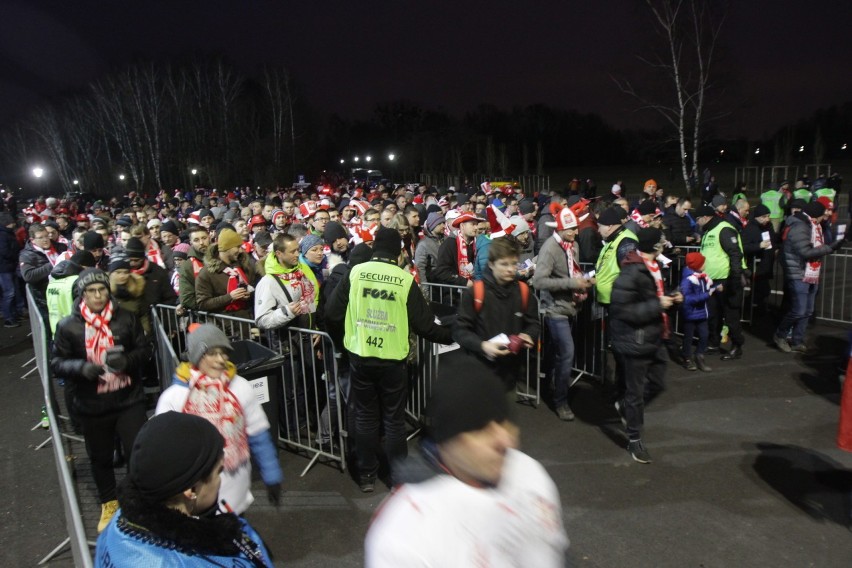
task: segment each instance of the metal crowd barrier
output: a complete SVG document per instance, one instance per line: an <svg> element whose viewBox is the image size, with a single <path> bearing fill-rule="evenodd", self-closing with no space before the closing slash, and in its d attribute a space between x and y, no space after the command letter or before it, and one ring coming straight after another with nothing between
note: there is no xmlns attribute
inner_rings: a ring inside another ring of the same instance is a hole
<svg viewBox="0 0 852 568"><path fill-rule="evenodd" d="M341 389L341 372L348 371L338 367L339 356L329 335L322 331L293 327L285 328L284 333L277 331L261 332L253 320L215 313L188 310L182 317L177 315L177 306L157 305L152 307L152 320L156 338L158 365L161 384L168 387L180 354L185 352L189 326L194 323L210 323L222 329L231 341L248 341L272 350L280 356L271 367L259 361L257 366L276 381L276 388L270 389L277 400L267 408L271 424L278 425L278 441L292 450L310 457L310 461L302 472L303 477L321 457L337 464L343 472L346 468L346 444L349 433L344 418L348 389ZM250 367L245 374L247 379L251 379Z"/></svg>
<svg viewBox="0 0 852 568"><path fill-rule="evenodd" d="M49 366L48 337L47 327L39 309L35 302L29 284L26 288L26 294L32 333L35 364L42 383L46 413L49 421L50 437L53 447L66 521L67 537L37 564L44 565L61 552L66 546L70 548L75 566L86 568L94 566L89 548L95 546L95 542L87 540L73 477L72 467L65 450L64 442L65 438L78 439L64 431L60 418L53 404L51 377Z"/></svg>

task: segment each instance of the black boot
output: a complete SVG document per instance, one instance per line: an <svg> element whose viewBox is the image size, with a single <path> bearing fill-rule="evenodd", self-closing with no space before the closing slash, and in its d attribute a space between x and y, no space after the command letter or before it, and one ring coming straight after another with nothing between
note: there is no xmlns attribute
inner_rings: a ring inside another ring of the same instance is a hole
<svg viewBox="0 0 852 568"><path fill-rule="evenodd" d="M741 359L743 351L742 350L742 346L738 345L734 345L732 349L728 352L722 355L721 358L723 360L728 360Z"/></svg>

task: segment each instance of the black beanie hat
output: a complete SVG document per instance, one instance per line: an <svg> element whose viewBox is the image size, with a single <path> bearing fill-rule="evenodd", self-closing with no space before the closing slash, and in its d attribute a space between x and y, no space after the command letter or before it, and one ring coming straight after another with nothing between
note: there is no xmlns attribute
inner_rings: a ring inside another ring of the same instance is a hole
<svg viewBox="0 0 852 568"><path fill-rule="evenodd" d="M152 502L159 503L179 494L210 474L223 453L224 440L214 425L206 419L195 415L171 411L155 416L142 426L134 442L128 469L129 479L141 495Z"/></svg>
<svg viewBox="0 0 852 568"><path fill-rule="evenodd" d="M751 212L751 218L755 218L771 214L771 212L768 207L762 204L758 204Z"/></svg>
<svg viewBox="0 0 852 568"><path fill-rule="evenodd" d="M702 217L709 216L716 216L716 211L711 206L701 205L695 212L695 219Z"/></svg>
<svg viewBox="0 0 852 568"><path fill-rule="evenodd" d="M637 247L640 252L649 253L654 252L655 247L661 243L662 236L662 232L659 228L649 227L647 228L642 228L638 233L638 245Z"/></svg>
<svg viewBox="0 0 852 568"><path fill-rule="evenodd" d="M161 233L166 232L176 235L181 234L177 226L173 221L170 220L162 223L160 230Z"/></svg>
<svg viewBox="0 0 852 568"><path fill-rule="evenodd" d="M69 260L73 263L77 265L82 267L93 268L96 264L96 260L92 254L92 253L87 250L80 250L75 253L71 256Z"/></svg>
<svg viewBox="0 0 852 568"><path fill-rule="evenodd" d="M657 210L657 206L655 202L649 199L650 200L646 200L639 204L638 211L640 215L644 215L655 214Z"/></svg>
<svg viewBox="0 0 852 568"><path fill-rule="evenodd" d="M391 229L381 226L377 231L374 238L373 251L374 255L381 255L388 258L395 259L399 256L402 248L400 234L395 229Z"/></svg>
<svg viewBox="0 0 852 568"><path fill-rule="evenodd" d="M100 269L94 268L87 268L80 273L78 278L74 285L77 292L80 296L88 286L99 283L105 285L109 292L110 287L110 283L108 275Z"/></svg>
<svg viewBox="0 0 852 568"><path fill-rule="evenodd" d="M473 372L457 377L442 377L435 384L426 412L427 433L437 443L442 443L462 433L480 430L493 421L502 422L508 419L509 415L508 403L501 381L480 363L480 367Z"/></svg>
<svg viewBox="0 0 852 568"><path fill-rule="evenodd" d="M128 258L136 258L136 259L145 257L145 247L141 240L135 237L131 237L127 242L125 246L125 252Z"/></svg>
<svg viewBox="0 0 852 568"><path fill-rule="evenodd" d="M354 247L351 252L349 258L349 264L350 268L356 266L369 260L374 250L367 244L362 242Z"/></svg>
<svg viewBox="0 0 852 568"><path fill-rule="evenodd" d="M347 240L349 236L345 228L339 222L328 222L323 232L323 238L326 245L330 246L337 240L341 238L346 238Z"/></svg>
<svg viewBox="0 0 852 568"><path fill-rule="evenodd" d="M826 210L824 205L818 201L814 201L806 204L803 208L803 212L812 218L816 218L824 215Z"/></svg>
<svg viewBox="0 0 852 568"><path fill-rule="evenodd" d="M108 267L109 274L117 270L122 269L129 270L130 266L128 261L126 257L120 256L111 258Z"/></svg>
<svg viewBox="0 0 852 568"><path fill-rule="evenodd" d="M199 219L209 216L213 217L211 210L207 209L202 209L200 210L199 211L199 216L198 214Z"/></svg>
<svg viewBox="0 0 852 568"><path fill-rule="evenodd" d="M105 245L103 237L98 233L93 231L89 231L83 234L83 248L88 251L104 248Z"/></svg>
<svg viewBox="0 0 852 568"><path fill-rule="evenodd" d="M616 206L611 206L603 211L600 215L598 219L598 225L617 225L621 224L622 217L616 209L624 210L620 207Z"/></svg>

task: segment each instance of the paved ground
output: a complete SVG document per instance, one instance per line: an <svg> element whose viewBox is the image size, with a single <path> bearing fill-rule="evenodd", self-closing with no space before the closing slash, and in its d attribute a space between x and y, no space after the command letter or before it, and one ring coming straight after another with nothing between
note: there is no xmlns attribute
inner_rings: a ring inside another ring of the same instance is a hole
<svg viewBox="0 0 852 568"><path fill-rule="evenodd" d="M580 383L572 396L579 420L571 424L560 423L547 408L517 407L517 419L523 430L523 449L544 463L560 488L567 530L572 541L568 565L592 567L775 566L848 567L852 556L849 512L852 508L852 456L834 448L839 395L837 366L843 351L847 329L819 324L809 335L815 354L802 357L781 354L767 344L766 329L749 336L744 360L732 363L714 360L712 373L692 373L670 366L668 390L648 409L646 440L655 462L649 466L634 463L624 449L620 424L593 384ZM32 566L65 538L64 517L52 451L32 449L46 437L43 430L29 431L39 417L42 397L37 377L22 379L21 365L32 355L26 328L3 334L0 371L5 389L0 405L0 436L4 501L0 509L0 567ZM280 565L300 567L361 566L363 538L370 516L386 492L364 497L348 476L319 464L303 478L298 477L307 460L282 451L287 492L279 511L266 504L262 489L248 517L267 539ZM77 475L88 530L92 536L98 513L82 454ZM71 556L65 552L48 565L71 566Z"/></svg>

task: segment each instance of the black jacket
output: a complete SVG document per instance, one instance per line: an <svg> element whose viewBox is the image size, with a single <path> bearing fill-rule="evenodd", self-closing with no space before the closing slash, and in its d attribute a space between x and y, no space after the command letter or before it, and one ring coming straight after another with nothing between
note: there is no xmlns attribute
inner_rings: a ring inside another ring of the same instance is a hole
<svg viewBox="0 0 852 568"><path fill-rule="evenodd" d="M0 227L0 273L15 273L19 260L19 256L21 249L16 237L14 230L4 227Z"/></svg>
<svg viewBox="0 0 852 568"><path fill-rule="evenodd" d="M39 251L34 248L31 241L28 241L20 254L19 260L20 264L22 277L26 283L30 284L36 302L40 308L44 308L44 312L46 315L46 302L45 295L47 286L49 282L49 276L53 267L45 254ZM58 243L54 243L53 245L57 253L65 252L66 248L64 244Z"/></svg>
<svg viewBox="0 0 852 568"><path fill-rule="evenodd" d="M145 280L145 289L144 293L146 302L150 305L162 304L173 305L177 304L178 297L170 283L170 278L167 271L154 262L148 261L148 267L143 276Z"/></svg>
<svg viewBox="0 0 852 568"><path fill-rule="evenodd" d="M744 251L749 269L754 268L756 275L765 276L772 276L776 255L779 250L780 240L771 223L767 223L766 226L761 226L756 221L752 220L747 223L741 234ZM763 250L760 246L763 240L762 235L763 232L769 232L772 248ZM754 259L761 260L755 266Z"/></svg>
<svg viewBox="0 0 852 568"><path fill-rule="evenodd" d="M513 385L518 378L517 373L524 359L524 353L499 357L493 361L487 359L481 348L481 343L503 333L507 335L526 333L536 342L540 334L540 324L538 314L538 303L531 289L529 292L526 309L522 309L522 302L519 283L514 281L506 285L501 285L496 282L490 269L486 268L483 276L484 288L484 296L482 306L478 314L474 307L474 293L472 287L463 291L458 311L457 323L453 331L453 339L463 348L496 372L508 384Z"/></svg>
<svg viewBox="0 0 852 568"><path fill-rule="evenodd" d="M621 266L621 271L614 283L609 308L611 344L614 351L626 356L649 356L656 352L662 341L663 328L662 309L653 277L638 252L631 251L625 258Z"/></svg>
<svg viewBox="0 0 852 568"><path fill-rule="evenodd" d="M435 323L432 309L426 301L418 285L412 284L407 300L407 316L409 329L416 334L436 343L447 344L453 343L450 329L439 325ZM336 287L332 293L325 307L326 321L333 325L345 322L351 284L351 278L344 278ZM395 259L385 259L374 257L368 262L384 262L396 265ZM358 359L356 355L349 353L353 359Z"/></svg>
<svg viewBox="0 0 852 568"><path fill-rule="evenodd" d="M697 241L687 242L687 237L694 235L695 231L693 229L689 218L685 216L681 217L676 212L672 211L666 213L663 217L662 221L665 228L664 231L667 239L676 247L680 246L697 245Z"/></svg>
<svg viewBox="0 0 852 568"><path fill-rule="evenodd" d="M97 381L91 381L82 376L82 369L87 360L87 353L85 345L85 323L80 313L80 299L74 305L72 315L65 317L59 322L54 339L51 367L55 375L73 381L75 385L73 403L78 413L85 415L100 415L126 408L134 404L141 403L145 400L140 381L142 369L152 355L150 345L146 339L141 325L134 315L115 304L113 316L110 325L116 346L123 346L128 359L127 372L131 378L130 385L114 392L97 394Z"/></svg>
<svg viewBox="0 0 852 568"><path fill-rule="evenodd" d="M457 239L462 238L459 234L457 236L444 239L439 247L436 259L436 264L431 273L430 283L444 284L464 286L467 284L467 280L458 274L458 260ZM467 248L468 256L468 261L473 265L476 255L475 246L476 238L473 238Z"/></svg>

